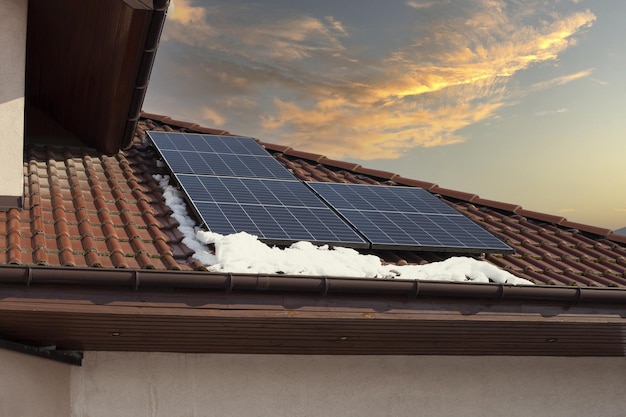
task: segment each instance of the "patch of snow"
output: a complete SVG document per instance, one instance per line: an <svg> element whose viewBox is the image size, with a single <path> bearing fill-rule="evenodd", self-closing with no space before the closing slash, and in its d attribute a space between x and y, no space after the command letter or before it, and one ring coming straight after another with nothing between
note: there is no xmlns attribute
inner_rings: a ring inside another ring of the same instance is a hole
<svg viewBox="0 0 626 417"><path fill-rule="evenodd" d="M258 240L256 236L243 232L225 236L217 233L199 230L187 212L186 205L179 190L169 184L169 176L153 175L161 186L166 203L172 210L172 217L180 224L179 229L184 236L183 243L195 252L193 257L206 265L208 270L216 272L306 275L416 280L479 282L492 282L517 285L533 285L530 281L520 278L485 261L481 261L468 257L452 257L444 261L420 265L383 265L380 259L373 255L362 254L351 248L336 247L331 248L327 245L317 246L309 242L297 242L286 248L271 247ZM215 247L214 255L208 248L209 243Z"/></svg>

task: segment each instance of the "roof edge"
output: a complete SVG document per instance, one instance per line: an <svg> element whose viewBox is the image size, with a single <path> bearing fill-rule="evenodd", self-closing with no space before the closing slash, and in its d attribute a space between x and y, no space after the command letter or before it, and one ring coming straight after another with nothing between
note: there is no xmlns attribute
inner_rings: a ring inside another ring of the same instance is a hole
<svg viewBox="0 0 626 417"><path fill-rule="evenodd" d="M129 106L128 116L124 126L120 148L124 149L132 145L134 136L138 121L142 115L142 107L146 95L150 77L155 60L157 51L165 21L169 4L169 0L157 0L154 4L147 30L147 34L136 75L135 83Z"/></svg>
<svg viewBox="0 0 626 417"><path fill-rule="evenodd" d="M491 283L475 283L357 278L314 276L214 273L195 271L178 271L119 269L105 269L7 265L0 267L0 285L50 286L75 287L85 288L85 286L114 288L129 290L168 288L231 292L235 291L254 292L299 292L315 294L320 296L335 295L402 296L415 299L425 297L489 299L496 302L507 301L538 301L565 304L580 304L601 303L626 304L626 289L621 288L544 286L519 286Z"/></svg>

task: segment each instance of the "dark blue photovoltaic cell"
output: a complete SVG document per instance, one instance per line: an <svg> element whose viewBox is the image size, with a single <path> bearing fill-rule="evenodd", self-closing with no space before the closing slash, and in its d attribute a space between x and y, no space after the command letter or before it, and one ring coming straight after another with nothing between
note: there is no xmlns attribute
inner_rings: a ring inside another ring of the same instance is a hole
<svg viewBox="0 0 626 417"><path fill-rule="evenodd" d="M297 179L277 161L260 145L252 138L165 132L156 132L150 131L148 134L168 165L172 172L201 175L231 176L257 178L269 178L291 180Z"/></svg>
<svg viewBox="0 0 626 417"><path fill-rule="evenodd" d="M178 174L177 178L206 225L212 231L223 234L229 234L244 231L255 235L268 242L285 243L303 240L319 243L340 244L355 247L369 247L368 243L327 206L301 182L265 179L202 176Z"/></svg>
<svg viewBox="0 0 626 417"><path fill-rule="evenodd" d="M420 188L308 182L307 187L297 179L252 138L168 132L147 132L198 214L210 230L224 234L246 231L270 243L287 243L302 240L356 247L388 248L411 250L434 250L468 252L500 252L513 251L510 247L428 192Z"/></svg>
<svg viewBox="0 0 626 417"><path fill-rule="evenodd" d="M509 246L425 190L411 187L371 186L367 185L307 182L308 186L346 219L363 235L372 243L372 248L388 248L469 252L503 252L512 250Z"/></svg>
<svg viewBox="0 0 626 417"><path fill-rule="evenodd" d="M148 134L157 148L161 150L166 149L173 150L230 154L268 156L267 151L257 142L253 139L248 137L226 136L199 134L168 132L149 131Z"/></svg>

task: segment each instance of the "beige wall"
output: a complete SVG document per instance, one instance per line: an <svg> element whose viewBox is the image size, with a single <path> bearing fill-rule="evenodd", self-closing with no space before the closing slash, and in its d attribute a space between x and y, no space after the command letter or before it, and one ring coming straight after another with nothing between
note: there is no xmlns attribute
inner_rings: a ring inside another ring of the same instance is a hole
<svg viewBox="0 0 626 417"><path fill-rule="evenodd" d="M0 196L8 196L21 197L23 193L23 172L22 168L24 131L24 97L27 0L0 0L0 124L2 128L0 135Z"/></svg>
<svg viewBox="0 0 626 417"><path fill-rule="evenodd" d="M0 416L57 417L122 417L269 416L273 417L334 416L423 416L476 416L625 417L626 411L626 360L622 358L568 358L344 356L202 355L86 352L82 368L0 349Z"/></svg>
<svg viewBox="0 0 626 417"><path fill-rule="evenodd" d="M298 417L303 416L453 416L528 416L575 417L609 416L622 417L626 414L626 361L622 358L519 358L497 357L384 357L359 356L335 357L225 355L199 355L86 352L83 367L72 367L72 417L126 416L141 417L246 416Z"/></svg>
<svg viewBox="0 0 626 417"><path fill-rule="evenodd" d="M70 365L7 350L0 349L0 417L65 417L70 415Z"/></svg>

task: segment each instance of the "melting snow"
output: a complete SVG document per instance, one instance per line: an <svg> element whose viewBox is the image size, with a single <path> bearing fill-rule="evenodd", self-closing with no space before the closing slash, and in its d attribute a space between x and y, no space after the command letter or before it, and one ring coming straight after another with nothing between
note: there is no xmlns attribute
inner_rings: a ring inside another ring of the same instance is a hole
<svg viewBox="0 0 626 417"><path fill-rule="evenodd" d="M225 236L216 233L199 230L189 216L180 191L169 185L169 176L153 175L161 186L167 204L172 210L172 217L180 223L179 229L184 236L183 243L194 251L194 257L207 266L209 271L239 273L263 273L270 274L281 273L293 275L312 275L419 280L479 282L492 282L517 285L533 285L530 281L518 277L487 262L467 257L452 257L444 261L431 263L424 265L384 265L377 256L361 254L354 249L339 247L317 246L309 242L297 242L286 248L271 247L259 241L257 237L244 232ZM213 254L209 249L207 244L213 244L215 249Z"/></svg>

